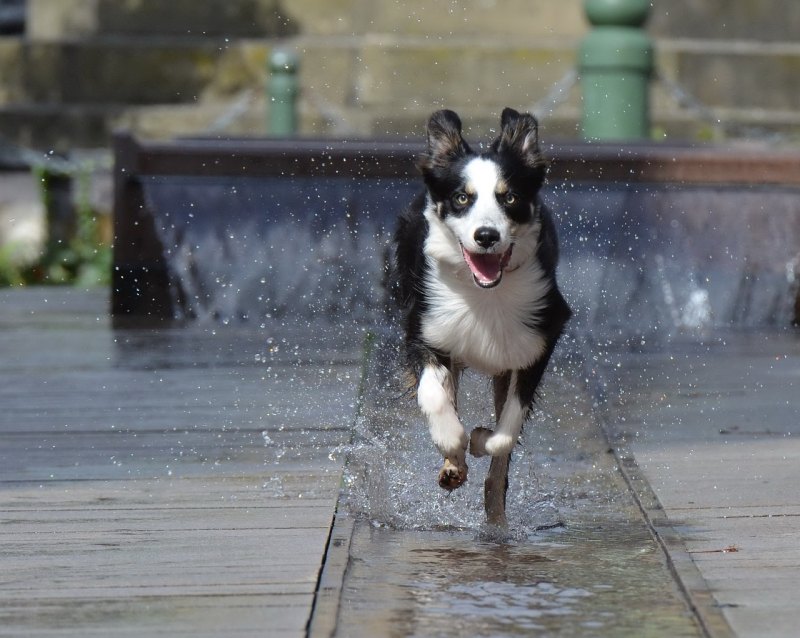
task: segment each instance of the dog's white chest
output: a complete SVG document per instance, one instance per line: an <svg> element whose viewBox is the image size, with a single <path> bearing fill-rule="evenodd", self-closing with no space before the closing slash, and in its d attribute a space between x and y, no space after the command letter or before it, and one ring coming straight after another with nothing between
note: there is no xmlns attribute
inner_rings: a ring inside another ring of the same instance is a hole
<svg viewBox="0 0 800 638"><path fill-rule="evenodd" d="M489 374L498 374L506 370L518 370L532 365L546 350L545 338L531 325L545 306L545 296L549 289L549 284L538 264L527 264L513 272L506 273L498 287L487 290L479 288L464 273L442 272L433 267L426 282L426 295L428 307L422 318L422 334L425 341L434 348L450 355L463 364Z"/></svg>

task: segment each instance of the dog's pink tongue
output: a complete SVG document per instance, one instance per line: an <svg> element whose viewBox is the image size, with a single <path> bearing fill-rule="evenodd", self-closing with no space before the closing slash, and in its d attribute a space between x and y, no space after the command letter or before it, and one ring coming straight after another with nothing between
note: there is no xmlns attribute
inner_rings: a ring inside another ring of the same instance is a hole
<svg viewBox="0 0 800 638"><path fill-rule="evenodd" d="M502 263L502 255L494 254L471 253L468 251L464 250L465 259L473 274L478 280L484 283L491 283L497 280L501 276L502 270L501 261Z"/></svg>

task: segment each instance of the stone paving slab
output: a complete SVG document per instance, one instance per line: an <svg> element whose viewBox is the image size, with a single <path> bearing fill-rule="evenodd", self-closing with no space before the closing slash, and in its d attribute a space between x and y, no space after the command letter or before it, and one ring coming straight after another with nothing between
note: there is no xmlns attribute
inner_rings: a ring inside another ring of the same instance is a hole
<svg viewBox="0 0 800 638"><path fill-rule="evenodd" d="M112 330L107 315L107 290L30 289L0 292L0 599L0 636L159 636L305 636L338 494L342 462L327 458L332 448L348 439L358 376L358 349L345 355L346 343L334 357L322 350L302 352L297 340L271 341L287 348L264 348L265 334L258 331L245 338L214 329L151 332ZM254 353L271 355L257 362Z"/></svg>
<svg viewBox="0 0 800 638"><path fill-rule="evenodd" d="M280 341L281 348L264 348L264 333L225 335L210 329L149 332L111 329L107 314L105 291L36 290L0 291L0 636L217 635L305 636L319 584L324 592L313 636L333 632L341 577L319 580L340 485L342 463L329 450L347 440L355 409L360 357L358 343L337 341L338 350L325 349L326 335L308 334L309 348L301 353L297 335ZM800 341L793 332L719 335L660 347L608 349L600 374L607 383L605 417L613 439L633 455L620 461L634 464L658 501L643 505L666 548L694 601L721 612L731 627L706 625L709 635L794 636L797 623L795 596L800 580L800 443L800 402L793 400L800 378ZM544 471L560 481L557 459L545 459ZM331 539L347 550L350 545L348 530Z"/></svg>
<svg viewBox="0 0 800 638"><path fill-rule="evenodd" d="M605 372L610 402L608 417L612 433L626 443L633 455L708 586L715 601L737 636L795 636L800 618L796 601L800 578L800 449L800 339L794 331L775 331L717 335L704 340L633 352L616 351L609 354Z"/></svg>

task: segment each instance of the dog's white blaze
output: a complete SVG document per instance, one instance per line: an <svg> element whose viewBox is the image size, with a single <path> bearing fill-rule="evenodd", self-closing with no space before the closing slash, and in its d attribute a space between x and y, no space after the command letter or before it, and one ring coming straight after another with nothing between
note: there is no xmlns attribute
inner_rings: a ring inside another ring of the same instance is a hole
<svg viewBox="0 0 800 638"><path fill-rule="evenodd" d="M426 366L422 373L417 390L417 400L422 413L427 417L431 436L434 443L443 455L447 457L462 455L467 443L466 434L455 410L455 389L450 371L441 366Z"/></svg>
<svg viewBox="0 0 800 638"><path fill-rule="evenodd" d="M476 230L481 227L492 227L500 233L500 240L494 248L494 252L504 253L510 244L511 226L510 221L497 201L496 194L502 179L498 165L493 161L483 158L475 158L468 162L463 171L463 175L466 191L474 196L475 200L467 213L462 216L451 216L446 219L446 223L465 248L473 252L480 252L485 250L475 242L474 235Z"/></svg>
<svg viewBox="0 0 800 638"><path fill-rule="evenodd" d="M428 260L429 270L425 285L428 308L422 319L422 337L430 346L448 353L465 365L489 374L498 374L504 371L526 368L542 356L546 349L546 342L542 335L528 325L546 305L545 297L551 286L534 255L538 238L538 225L526 226L515 238L511 264L498 286L484 290L475 285L472 275L464 261L458 240L437 214L432 205L424 211L430 227L424 250Z"/></svg>

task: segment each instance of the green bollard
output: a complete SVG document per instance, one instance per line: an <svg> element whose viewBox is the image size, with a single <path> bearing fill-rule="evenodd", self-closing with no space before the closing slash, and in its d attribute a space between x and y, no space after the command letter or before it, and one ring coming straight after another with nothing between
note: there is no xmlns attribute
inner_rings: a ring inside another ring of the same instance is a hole
<svg viewBox="0 0 800 638"><path fill-rule="evenodd" d="M298 91L298 83L297 74L299 63L297 56L293 52L279 49L272 52L268 61L269 77L267 88L268 114L268 134L279 136L287 136L294 135L297 131L297 123L296 102Z"/></svg>
<svg viewBox="0 0 800 638"><path fill-rule="evenodd" d="M642 27L649 15L650 0L585 0L584 6L587 17L593 28L581 44L579 55L579 70L583 99L582 134L586 140L625 140L650 138L649 102L649 85L653 69L653 48L651 40Z"/></svg>

